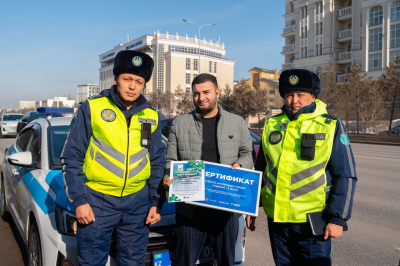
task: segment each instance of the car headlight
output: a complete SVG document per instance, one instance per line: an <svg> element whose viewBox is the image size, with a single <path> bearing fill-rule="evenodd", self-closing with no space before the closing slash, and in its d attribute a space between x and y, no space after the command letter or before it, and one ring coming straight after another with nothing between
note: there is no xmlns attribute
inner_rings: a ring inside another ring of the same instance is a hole
<svg viewBox="0 0 400 266"><path fill-rule="evenodd" d="M57 228L58 233L65 235L67 235L76 236L77 232L77 220L75 214L71 212L66 210L56 203L55 204L55 216Z"/></svg>

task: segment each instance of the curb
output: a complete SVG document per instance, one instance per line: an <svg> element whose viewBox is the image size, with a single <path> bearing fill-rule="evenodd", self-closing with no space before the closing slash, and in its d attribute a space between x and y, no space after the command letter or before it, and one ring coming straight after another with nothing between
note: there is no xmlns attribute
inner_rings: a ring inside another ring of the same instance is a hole
<svg viewBox="0 0 400 266"><path fill-rule="evenodd" d="M400 142L394 141L395 142L385 141L374 141L368 140L352 139L350 137L350 142L353 143L361 143L368 144L383 145L396 146L400 146Z"/></svg>

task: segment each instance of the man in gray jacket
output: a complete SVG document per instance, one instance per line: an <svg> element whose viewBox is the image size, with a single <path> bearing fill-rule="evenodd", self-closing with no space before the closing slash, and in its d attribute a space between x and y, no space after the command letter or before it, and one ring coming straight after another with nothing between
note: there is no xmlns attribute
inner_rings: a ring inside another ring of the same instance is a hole
<svg viewBox="0 0 400 266"><path fill-rule="evenodd" d="M199 160L230 165L232 170L238 167L253 169L252 152L252 141L247 127L243 118L225 111L216 104L220 91L215 77L209 74L200 74L192 82L193 99L195 110L174 120L170 131L167 150L167 164L164 179L164 185L167 190L172 181L169 177L171 161L192 160ZM179 266L194 266L203 247L207 237L211 238L214 255L219 265L226 265L233 266L235 262L235 248L238 226L238 215L234 213L182 203L176 203L176 231L177 235L176 254L172 261L172 265Z"/></svg>

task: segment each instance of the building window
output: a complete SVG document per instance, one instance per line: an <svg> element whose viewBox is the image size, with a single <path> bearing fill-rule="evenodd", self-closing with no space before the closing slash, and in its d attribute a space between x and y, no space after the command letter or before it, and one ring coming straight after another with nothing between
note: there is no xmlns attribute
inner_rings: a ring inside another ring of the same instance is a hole
<svg viewBox="0 0 400 266"><path fill-rule="evenodd" d="M269 94L271 95L275 95L275 90L269 90Z"/></svg>
<svg viewBox="0 0 400 266"><path fill-rule="evenodd" d="M319 25L321 24L317 23L316 26L316 34L314 35L319 35Z"/></svg>
<svg viewBox="0 0 400 266"><path fill-rule="evenodd" d="M307 26L305 26L305 38L309 37L308 36Z"/></svg>
<svg viewBox="0 0 400 266"><path fill-rule="evenodd" d="M383 10L382 6L377 6L373 8L372 8L370 12L370 21L369 26L373 26L382 24L383 18Z"/></svg>
<svg viewBox="0 0 400 266"><path fill-rule="evenodd" d="M168 48L170 51L174 51L186 53L198 54L199 52L198 48L189 47L173 45L169 45ZM201 49L200 52L200 54L207 55L215 57L222 58L222 54L206 50Z"/></svg>
<svg viewBox="0 0 400 266"><path fill-rule="evenodd" d="M400 24L395 24L397 25L391 25L390 36L390 48L400 47Z"/></svg>
<svg viewBox="0 0 400 266"><path fill-rule="evenodd" d="M190 59L188 58L186 58L186 70L190 70Z"/></svg>
<svg viewBox="0 0 400 266"><path fill-rule="evenodd" d="M193 63L194 67L193 69L196 70L198 70L198 59L194 59Z"/></svg>
<svg viewBox="0 0 400 266"><path fill-rule="evenodd" d="M320 25L320 35L324 34L323 33L323 22L321 22Z"/></svg>
<svg viewBox="0 0 400 266"><path fill-rule="evenodd" d="M400 50L396 51L394 51L390 52L390 62L394 63L394 62L398 55L399 57L400 55Z"/></svg>
<svg viewBox="0 0 400 266"><path fill-rule="evenodd" d="M214 73L217 73L217 62L214 62Z"/></svg>
<svg viewBox="0 0 400 266"><path fill-rule="evenodd" d="M275 99L271 98L269 100L270 103L274 103L275 101Z"/></svg>
<svg viewBox="0 0 400 266"><path fill-rule="evenodd" d="M400 20L400 1L398 1L394 2L391 6L391 21L395 21Z"/></svg>
<svg viewBox="0 0 400 266"><path fill-rule="evenodd" d="M209 72L212 72L212 63L213 62L209 61Z"/></svg>
<svg viewBox="0 0 400 266"><path fill-rule="evenodd" d="M186 88L187 93L188 92L189 92L191 88L188 86Z"/></svg>
<svg viewBox="0 0 400 266"><path fill-rule="evenodd" d="M369 30L369 51L373 51L382 50L382 28L379 28L375 29Z"/></svg>
<svg viewBox="0 0 400 266"><path fill-rule="evenodd" d="M161 90L159 91L164 92L164 45L162 44L158 44L156 48L152 51L157 55L152 58L157 58L157 65L156 78L154 79L155 85L153 88L154 89Z"/></svg>
<svg viewBox="0 0 400 266"><path fill-rule="evenodd" d="M307 58L308 57L307 52L307 47L305 47L304 50L304 58Z"/></svg>
<svg viewBox="0 0 400 266"><path fill-rule="evenodd" d="M198 75L199 74L194 74L193 77L194 80Z"/></svg>
<svg viewBox="0 0 400 266"><path fill-rule="evenodd" d="M186 84L190 84L190 73L186 73Z"/></svg>
<svg viewBox="0 0 400 266"><path fill-rule="evenodd" d="M374 71L381 70L382 68L382 54L380 53L376 54L370 54L369 57L369 71Z"/></svg>
<svg viewBox="0 0 400 266"><path fill-rule="evenodd" d="M301 58L304 58L304 48L301 48Z"/></svg>
<svg viewBox="0 0 400 266"><path fill-rule="evenodd" d="M322 44L319 44L319 55L322 55Z"/></svg>
<svg viewBox="0 0 400 266"><path fill-rule="evenodd" d="M294 7L293 3L290 3L289 9L289 13L291 13L295 11L295 7Z"/></svg>

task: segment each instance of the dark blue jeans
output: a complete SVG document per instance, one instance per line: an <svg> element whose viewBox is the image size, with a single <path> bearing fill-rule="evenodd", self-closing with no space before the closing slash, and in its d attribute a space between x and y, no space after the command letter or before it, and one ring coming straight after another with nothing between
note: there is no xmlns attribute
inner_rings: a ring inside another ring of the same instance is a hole
<svg viewBox="0 0 400 266"><path fill-rule="evenodd" d="M101 193L87 187L87 200L93 211L96 220L88 225L78 224L77 238L78 242L78 254L80 265L105 265L107 262L110 248L111 236L115 227L117 234L117 244L118 248L117 259L120 266L144 265L146 260L149 231L148 227L145 223L148 211L148 188L145 184L145 187L136 193L123 197L116 197Z"/></svg>
<svg viewBox="0 0 400 266"><path fill-rule="evenodd" d="M298 266L302 265L313 266L311 265L319 266L332 265L331 261L332 257L331 252L331 237L324 241L324 235L319 235L317 236L313 235L309 223L275 223L272 219L268 217L268 228L272 251L272 252L276 266L292 265Z"/></svg>
<svg viewBox="0 0 400 266"><path fill-rule="evenodd" d="M235 263L235 249L238 227L238 215L233 213L213 209L202 207L196 207L193 217L189 218L176 212L176 232L177 236L176 251L175 255L172 259L172 265L177 266L194 266L206 241L206 237L210 237L214 256L218 263L218 266L233 266Z"/></svg>

